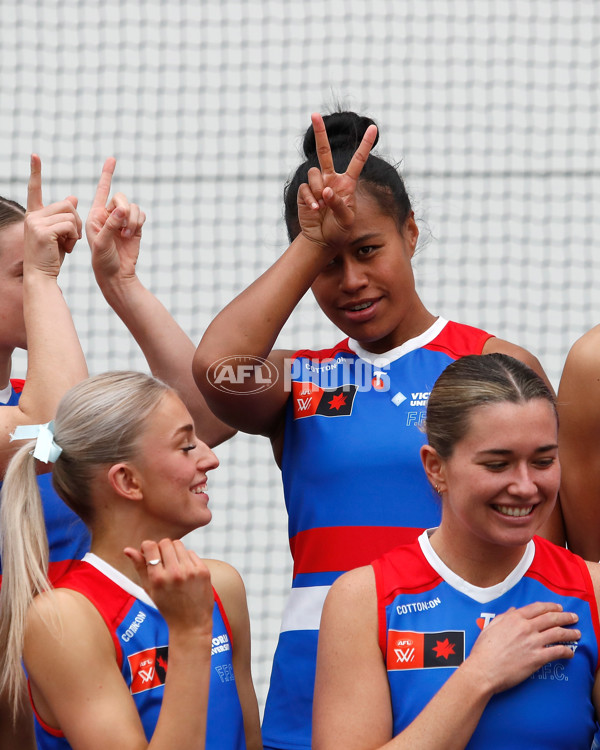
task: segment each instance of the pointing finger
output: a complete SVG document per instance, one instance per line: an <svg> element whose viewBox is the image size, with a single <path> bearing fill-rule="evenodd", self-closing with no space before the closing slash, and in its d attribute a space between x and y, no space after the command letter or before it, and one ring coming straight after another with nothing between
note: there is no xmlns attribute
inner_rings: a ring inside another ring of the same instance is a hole
<svg viewBox="0 0 600 750"><path fill-rule="evenodd" d="M30 162L30 176L28 185L27 204L27 211L34 211L43 208L42 195L41 166L41 158L36 154L32 154Z"/></svg>
<svg viewBox="0 0 600 750"><path fill-rule="evenodd" d="M113 157L109 157L104 163L101 175L98 184L95 196L92 204L92 208L105 207L110 193L112 178L116 165L116 159Z"/></svg>

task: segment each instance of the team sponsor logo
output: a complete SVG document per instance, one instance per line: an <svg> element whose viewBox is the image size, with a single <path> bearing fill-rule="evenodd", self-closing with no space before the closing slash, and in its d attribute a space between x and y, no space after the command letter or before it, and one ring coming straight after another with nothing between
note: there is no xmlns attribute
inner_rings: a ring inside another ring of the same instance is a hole
<svg viewBox="0 0 600 750"><path fill-rule="evenodd" d="M128 660L132 676L132 681L130 690L132 694L135 694L164 685L165 681L168 664L168 646L161 646L147 649L128 656Z"/></svg>
<svg viewBox="0 0 600 750"><path fill-rule="evenodd" d="M464 661L465 641L465 631L420 632L389 630L388 635L387 662L388 671L408 670L450 667L457 667Z"/></svg>
<svg viewBox="0 0 600 750"><path fill-rule="evenodd" d="M441 598L437 597L430 600L413 602L411 603L401 604L396 606L396 611L398 615L401 615L418 612L423 612L436 607L441 604Z"/></svg>
<svg viewBox="0 0 600 750"><path fill-rule="evenodd" d="M496 614L494 613L482 612L479 618L477 618L476 622L478 626L481 630L488 625L495 618Z"/></svg>
<svg viewBox="0 0 600 750"><path fill-rule="evenodd" d="M207 377L210 384L218 390L235 394L255 394L269 389L274 386L278 379L279 375L277 368L268 360L261 357L249 355L236 355L223 358L213 363L208 370Z"/></svg>
<svg viewBox="0 0 600 750"><path fill-rule="evenodd" d="M343 385L333 389L324 389L311 382L296 382L292 383L293 412L294 420L317 415L328 417L339 417L351 415L358 386L354 384Z"/></svg>
<svg viewBox="0 0 600 750"><path fill-rule="evenodd" d="M133 620L129 624L126 630L121 635L121 639L125 642L127 642L133 638L135 634L145 620L147 616L141 609L135 616Z"/></svg>
<svg viewBox="0 0 600 750"><path fill-rule="evenodd" d="M214 637L212 639L211 656L223 652L230 651L230 644L229 639L227 633L222 634Z"/></svg>

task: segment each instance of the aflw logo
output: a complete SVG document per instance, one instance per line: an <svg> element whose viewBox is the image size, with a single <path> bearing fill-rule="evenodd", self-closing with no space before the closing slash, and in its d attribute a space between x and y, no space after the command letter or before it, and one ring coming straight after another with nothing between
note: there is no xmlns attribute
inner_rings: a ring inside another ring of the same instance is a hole
<svg viewBox="0 0 600 750"><path fill-rule="evenodd" d="M415 647L404 649L394 649L394 652L397 658L397 661L401 663L408 663L414 660L415 652Z"/></svg>
<svg viewBox="0 0 600 750"><path fill-rule="evenodd" d="M297 409L301 412L307 411L310 407L312 402L312 397L309 396L308 398L297 398Z"/></svg>

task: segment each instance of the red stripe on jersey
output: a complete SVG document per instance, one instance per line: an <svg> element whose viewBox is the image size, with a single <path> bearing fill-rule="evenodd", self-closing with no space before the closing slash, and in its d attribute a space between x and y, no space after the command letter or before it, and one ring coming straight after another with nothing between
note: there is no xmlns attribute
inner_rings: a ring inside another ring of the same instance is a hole
<svg viewBox="0 0 600 750"><path fill-rule="evenodd" d="M24 379L10 379L10 381L12 388L15 393L20 393L22 392L24 387L25 381Z"/></svg>
<svg viewBox="0 0 600 750"><path fill-rule="evenodd" d="M315 573L330 571L345 571L361 566L370 564L373 560L394 547L414 541L423 530L422 528L366 526L343 526L318 528L300 532L290 539L290 547L294 561L294 577L298 574Z"/></svg>
<svg viewBox="0 0 600 750"><path fill-rule="evenodd" d="M480 354L486 341L494 337L493 335L474 327L449 321L437 337L423 348L427 350L432 350L445 353L453 359L457 359L463 356L471 354Z"/></svg>

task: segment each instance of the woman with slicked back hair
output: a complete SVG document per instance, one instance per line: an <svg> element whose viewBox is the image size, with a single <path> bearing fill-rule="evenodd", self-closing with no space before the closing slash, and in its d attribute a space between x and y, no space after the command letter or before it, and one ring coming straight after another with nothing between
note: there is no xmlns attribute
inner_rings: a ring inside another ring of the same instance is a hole
<svg viewBox="0 0 600 750"><path fill-rule="evenodd" d="M324 604L319 643L314 704L313 747L317 750L433 749L476 750L493 747L527 750L533 747L588 750L592 745L600 699L598 672L600 628L598 614L600 567L536 535L554 509L560 482L556 406L552 392L540 377L520 361L502 354L463 357L444 369L430 393L425 424L427 443L420 450L425 473L441 503L441 522L437 528L425 530L415 542L397 547L368 565L344 574L333 584Z"/></svg>
<svg viewBox="0 0 600 750"><path fill-rule="evenodd" d="M340 573L366 563L402 541L415 538L423 529L439 522L439 505L432 496L418 457L423 440L419 427L432 384L447 364L464 355L501 351L518 357L542 373L538 360L523 349L476 328L446 320L428 311L417 293L411 262L420 236L409 196L398 170L374 152L379 132L373 120L353 112L336 112L325 117L315 114L304 138L304 160L284 190L285 218L291 245L275 264L217 315L200 342L194 361L195 380L215 414L237 429L268 436L282 471L294 568L292 591L284 615L263 722L264 746L292 750L310 748L311 705L320 614L326 591ZM325 315L343 332L345 338L331 349L290 351L272 349L289 315L310 288ZM561 529L549 524L546 533L559 540ZM257 366L243 370L249 361Z"/></svg>
<svg viewBox="0 0 600 750"><path fill-rule="evenodd" d="M2 490L0 520L4 575L0 598L3 615L0 631L0 686L16 703L24 678L20 663L23 658L36 719L36 736L39 750L98 750L113 746L121 749L258 750L262 748L257 703L251 678L249 621L243 584L235 570L221 561L201 559L183 546L179 538L211 521L206 491L207 474L219 464L213 452L196 437L191 415L174 391L160 381L142 373L116 372L91 377L64 394L52 423L38 426L36 438L25 443L10 462ZM50 585L47 575L47 543L36 474L38 460L53 462L53 484L60 497L85 523L91 533L91 552ZM14 440L27 439L32 428L18 428Z"/></svg>

